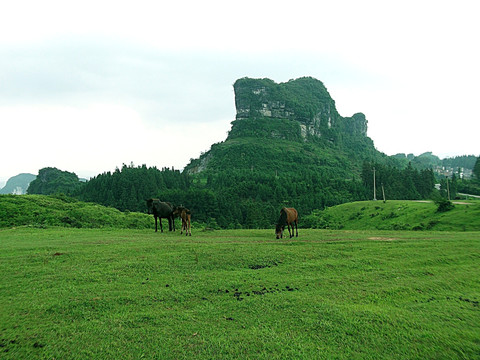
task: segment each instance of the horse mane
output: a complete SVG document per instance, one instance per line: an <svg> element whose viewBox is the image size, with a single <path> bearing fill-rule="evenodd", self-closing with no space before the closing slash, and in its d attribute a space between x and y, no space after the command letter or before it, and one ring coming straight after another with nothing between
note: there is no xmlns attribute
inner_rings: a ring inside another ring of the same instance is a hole
<svg viewBox="0 0 480 360"><path fill-rule="evenodd" d="M287 219L287 214L285 210L283 208L280 213L280 217L277 223L277 227L286 225Z"/></svg>

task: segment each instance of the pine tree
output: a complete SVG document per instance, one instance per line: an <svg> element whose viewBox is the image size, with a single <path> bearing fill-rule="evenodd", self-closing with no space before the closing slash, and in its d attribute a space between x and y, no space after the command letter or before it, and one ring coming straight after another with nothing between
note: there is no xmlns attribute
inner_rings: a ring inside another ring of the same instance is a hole
<svg viewBox="0 0 480 360"><path fill-rule="evenodd" d="M478 157L476 161L473 169L473 173L477 180L480 180L480 157Z"/></svg>

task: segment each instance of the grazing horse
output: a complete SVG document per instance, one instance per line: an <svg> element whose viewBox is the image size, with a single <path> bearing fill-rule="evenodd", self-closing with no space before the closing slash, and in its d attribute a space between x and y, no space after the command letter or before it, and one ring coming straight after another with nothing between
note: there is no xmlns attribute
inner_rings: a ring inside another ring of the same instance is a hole
<svg viewBox="0 0 480 360"><path fill-rule="evenodd" d="M283 238L283 232L285 228L287 224L290 237L291 239L294 235L294 224L296 229L296 237L298 237L298 213L296 209L292 208L282 208L280 212L280 217L277 223L276 228L276 239ZM290 225L293 231L290 233Z"/></svg>
<svg viewBox="0 0 480 360"><path fill-rule="evenodd" d="M153 214L155 221L155 232L157 232L157 219L160 218L160 224L161 232L163 232L163 228L161 218L167 218L169 223L169 231L175 231L174 219L173 212L172 204L166 202L162 202L158 199L146 199L148 214Z"/></svg>
<svg viewBox="0 0 480 360"><path fill-rule="evenodd" d="M173 209L173 215L176 216L180 216L182 220L182 225L181 234L182 234L184 229L185 229L187 237L189 234L191 237L191 214L190 210L182 206L178 206Z"/></svg>

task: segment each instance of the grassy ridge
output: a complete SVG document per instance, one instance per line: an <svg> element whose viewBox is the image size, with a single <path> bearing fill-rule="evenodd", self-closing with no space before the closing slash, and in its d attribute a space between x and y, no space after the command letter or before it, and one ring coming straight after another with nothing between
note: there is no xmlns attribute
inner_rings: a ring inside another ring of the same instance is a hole
<svg viewBox="0 0 480 360"><path fill-rule="evenodd" d="M447 212L437 212L437 206L432 202L404 201L396 201L392 200L385 203L381 201L371 201L348 203L325 209L324 211L316 211L302 219L305 227L334 229L367 230L425 230L448 231L480 231L480 201L458 201L453 209Z"/></svg>
<svg viewBox="0 0 480 360"><path fill-rule="evenodd" d="M153 224L152 216L140 213L121 212L116 209L92 203L81 202L69 197L63 196L25 195L20 196L12 195L0 195L0 228L25 226L44 227L56 226L80 228L100 228L104 227L127 228L141 229L146 228L152 228Z"/></svg>
<svg viewBox="0 0 480 360"><path fill-rule="evenodd" d="M156 234L149 230L35 229L0 230L0 357L7 359L29 358L176 359L312 359L321 358L404 359L476 358L480 352L480 282L477 276L480 257L480 233L300 230L300 238L275 240L272 230L242 230L199 232L188 238L172 233Z"/></svg>

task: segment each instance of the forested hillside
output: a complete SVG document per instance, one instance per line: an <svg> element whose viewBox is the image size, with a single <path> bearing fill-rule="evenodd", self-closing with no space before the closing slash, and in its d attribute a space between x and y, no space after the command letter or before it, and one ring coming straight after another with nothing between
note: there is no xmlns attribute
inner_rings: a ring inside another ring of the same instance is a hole
<svg viewBox="0 0 480 360"><path fill-rule="evenodd" d="M341 117L324 84L314 78L302 78L278 85L269 79L252 79L244 78L237 81L234 86L237 115L227 139L223 142L212 145L211 149L190 163L183 172L166 169L160 170L143 166L125 165L113 173L104 173L90 180L78 195L84 201L94 201L123 210L145 211L145 198L154 197L190 208L195 220L207 223L212 227L239 227L256 228L269 227L277 221L279 210L284 206L295 206L301 215L306 215L317 209L357 200L365 200L372 197L373 187L371 172L376 165L378 172L378 192L383 181L388 198L409 199L420 199L428 197L433 188L434 179L430 171L421 172L411 167L401 170L400 162L377 151L372 141L367 135L367 121L365 115L358 113L350 117Z"/></svg>
<svg viewBox="0 0 480 360"><path fill-rule="evenodd" d="M389 157L375 149L373 142L367 135L367 120L364 114L358 113L350 117L341 117L324 84L314 78L303 78L279 84L267 79L244 79L237 80L234 86L237 114L227 139L223 142L212 145L211 149L189 163L183 171L164 168L160 170L154 167L127 165L113 172L106 172L91 179L85 184L81 184L75 174L42 168L30 192L41 191L64 192L86 201L114 207L123 210L146 212L145 200L152 197L190 208L194 221L202 222L213 228L264 228L272 226L277 221L280 209L285 206L295 206L300 214L300 219L315 210L347 202L373 199L373 169L376 168L376 181L377 199L383 196L382 186L387 199L424 199L429 197L434 187L435 180L431 169L418 169L398 158Z"/></svg>

